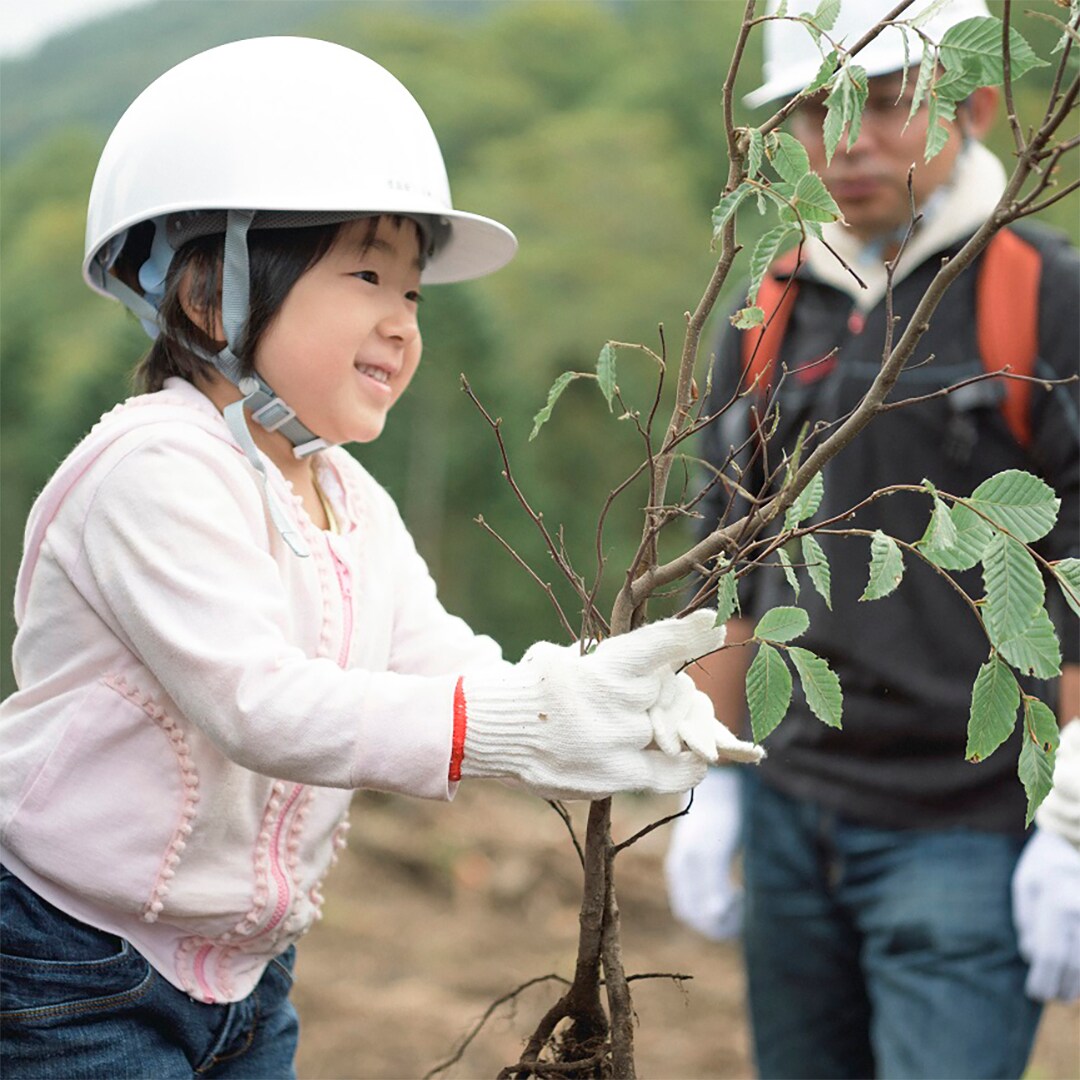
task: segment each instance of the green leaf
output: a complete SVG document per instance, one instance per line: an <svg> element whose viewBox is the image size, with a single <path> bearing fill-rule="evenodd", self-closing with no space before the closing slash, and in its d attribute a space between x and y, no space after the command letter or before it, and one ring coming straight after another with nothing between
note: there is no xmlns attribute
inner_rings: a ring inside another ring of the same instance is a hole
<svg viewBox="0 0 1080 1080"><path fill-rule="evenodd" d="M822 597L827 607L831 610L831 570L826 556L821 546L814 536L807 534L802 537L803 560L812 584L816 590Z"/></svg>
<svg viewBox="0 0 1080 1080"><path fill-rule="evenodd" d="M736 329L747 330L763 324L765 319L765 312L758 306L748 306L734 313L730 318L730 322Z"/></svg>
<svg viewBox="0 0 1080 1080"><path fill-rule="evenodd" d="M1040 607L1025 628L1018 634L997 644L999 654L1023 674L1031 675L1043 679L1053 678L1060 674L1062 657L1056 632L1046 610Z"/></svg>
<svg viewBox="0 0 1080 1080"><path fill-rule="evenodd" d="M811 172L802 176L796 183L791 201L792 206L781 211L781 218L788 220L798 219L807 222L830 222L840 220L842 216L838 207L819 176Z"/></svg>
<svg viewBox="0 0 1080 1080"><path fill-rule="evenodd" d="M782 547L776 551L786 579L789 585L793 590L795 598L798 599L800 592L800 586L798 578L789 555L785 549Z"/></svg>
<svg viewBox="0 0 1080 1080"><path fill-rule="evenodd" d="M812 18L817 27L823 31L828 31L833 28L839 15L841 6L840 0L821 0Z"/></svg>
<svg viewBox="0 0 1080 1080"><path fill-rule="evenodd" d="M1027 809L1025 825L1030 825L1039 806L1051 789L1059 732L1056 719L1051 709L1038 699L1024 696L1024 720L1025 736L1022 742L1018 765L1018 774L1027 794Z"/></svg>
<svg viewBox="0 0 1080 1080"><path fill-rule="evenodd" d="M752 178L760 172L764 153L764 139L759 128L751 128L748 132L747 163L747 175Z"/></svg>
<svg viewBox="0 0 1080 1080"><path fill-rule="evenodd" d="M824 480L820 472L813 476L806 486L788 509L785 515L785 526L791 528L810 519L819 509L824 493Z"/></svg>
<svg viewBox="0 0 1080 1080"><path fill-rule="evenodd" d="M852 147L858 138L861 127L862 111L865 106L868 94L868 81L865 69L855 64L849 64L842 69L836 82L826 100L826 118L823 131L827 162L831 161L843 134L844 128L848 130L848 149Z"/></svg>
<svg viewBox="0 0 1080 1080"><path fill-rule="evenodd" d="M766 143L766 152L772 165L780 177L793 186L804 176L810 172L810 164L807 152L795 138L786 132L772 133Z"/></svg>
<svg viewBox="0 0 1080 1080"><path fill-rule="evenodd" d="M968 726L968 739L965 753L967 760L977 762L985 759L1009 737L1015 725L1017 711L1020 703L1020 690L1015 678L1006 664L995 655L980 668L974 684Z"/></svg>
<svg viewBox="0 0 1080 1080"><path fill-rule="evenodd" d="M839 53L832 49L824 59L815 77L802 92L806 97L812 95L825 86L833 75L839 59Z"/></svg>
<svg viewBox="0 0 1080 1080"><path fill-rule="evenodd" d="M779 652L770 644L762 644L747 672L745 685L752 730L755 741L760 742L775 729L787 712L792 697L792 676Z"/></svg>
<svg viewBox="0 0 1080 1080"><path fill-rule="evenodd" d="M928 110L928 123L924 159L929 163L947 144L951 129L949 125L955 118L955 103L942 98L932 87L930 94Z"/></svg>
<svg viewBox="0 0 1080 1080"><path fill-rule="evenodd" d="M981 559L994 531L991 526L972 510L959 501L953 507L950 513L956 541L948 548L942 550L922 545L923 554L942 569L965 570L976 565Z"/></svg>
<svg viewBox="0 0 1080 1080"><path fill-rule="evenodd" d="M716 625L722 625L730 619L738 607L737 586L737 580L733 569L722 573L717 581L716 606L717 612ZM720 567L729 567L730 563L725 560L721 560Z"/></svg>
<svg viewBox="0 0 1080 1080"><path fill-rule="evenodd" d="M543 425L550 420L554 405L570 383L576 379L582 377L582 373L574 372L563 372L555 381L549 391L546 405L534 416L533 427L529 437L530 442L534 439Z"/></svg>
<svg viewBox="0 0 1080 1080"><path fill-rule="evenodd" d="M929 43L924 41L923 46L922 58L919 69L919 73L913 94L912 103L907 122L910 123L920 108L927 95L934 75L937 69L937 63L933 48Z"/></svg>
<svg viewBox="0 0 1080 1080"><path fill-rule="evenodd" d="M1002 23L998 18L990 16L967 19L948 28L939 45L939 57L947 73L962 70L973 72L978 80L977 85L996 85L1002 83L1004 77L1002 50ZM1011 77L1016 80L1035 67L1048 65L1038 57L1015 27L1010 27L1010 61Z"/></svg>
<svg viewBox="0 0 1080 1080"><path fill-rule="evenodd" d="M829 726L840 729L842 725L842 710L843 696L839 680L826 661L808 650L793 646L788 650L799 675L808 706L817 718Z"/></svg>
<svg viewBox="0 0 1080 1080"><path fill-rule="evenodd" d="M725 225L737 209L754 188L745 181L736 188L722 197L719 204L712 210L713 238L715 242Z"/></svg>
<svg viewBox="0 0 1080 1080"><path fill-rule="evenodd" d="M1013 469L1001 472L987 479L976 488L966 502L1021 541L1032 542L1046 535L1056 522L1061 502L1046 482L1026 471Z"/></svg>
<svg viewBox="0 0 1080 1080"><path fill-rule="evenodd" d="M868 582L860 600L874 600L879 599L893 592L901 582L905 570L901 548L892 538L878 529L871 538L871 557Z"/></svg>
<svg viewBox="0 0 1080 1080"><path fill-rule="evenodd" d="M766 612L757 623L754 632L756 638L777 642L786 642L803 634L809 628L809 617L802 608L790 606L773 608Z"/></svg>
<svg viewBox="0 0 1080 1080"><path fill-rule="evenodd" d="M600 388L609 407L610 412L613 408L613 398L616 387L616 348L609 342L602 347L596 363L596 373Z"/></svg>
<svg viewBox="0 0 1080 1080"><path fill-rule="evenodd" d="M751 303L755 302L762 281L770 266L787 244L788 240L799 234L789 223L783 223L767 231L757 242L750 260L750 283L748 293L748 299Z"/></svg>
<svg viewBox="0 0 1080 1080"><path fill-rule="evenodd" d="M998 531L991 539L983 556L983 576L985 591L984 619L991 642L998 647L1003 640L1022 635L1045 598L1045 586L1039 568L1025 546Z"/></svg>
<svg viewBox="0 0 1080 1080"><path fill-rule="evenodd" d="M951 550L956 544L958 534L948 507L934 490L932 494L933 506L931 517L924 535L917 543L921 546L940 551Z"/></svg>
<svg viewBox="0 0 1080 1080"><path fill-rule="evenodd" d="M1050 569L1058 583L1067 603L1074 613L1080 616L1080 558L1066 558L1050 564Z"/></svg>

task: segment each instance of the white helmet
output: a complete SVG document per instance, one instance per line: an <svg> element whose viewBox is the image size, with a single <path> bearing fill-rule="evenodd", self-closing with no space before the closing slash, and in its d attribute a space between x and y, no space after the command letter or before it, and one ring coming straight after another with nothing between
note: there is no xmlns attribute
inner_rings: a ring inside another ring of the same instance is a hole
<svg viewBox="0 0 1080 1080"><path fill-rule="evenodd" d="M365 212L388 212L431 217L449 232L428 260L422 280L429 284L466 280L492 272L509 262L517 247L512 233L497 221L453 209L443 158L431 126L417 102L397 79L374 61L341 45L309 38L267 37L229 43L191 57L159 77L126 109L107 142L95 175L88 208L84 276L95 290L110 292L104 274L119 248L117 241L133 225L186 211L236 209L322 212L339 220Z"/></svg>
<svg viewBox="0 0 1080 1080"><path fill-rule="evenodd" d="M764 83L743 98L747 106L756 107L797 93L812 81L829 50L825 39L820 49L803 23L787 19L768 20L764 29ZM914 20L936 44L950 27L970 18L990 15L984 0L923 0L905 11L899 18L905 22ZM903 30L888 26L855 57L854 61L872 76L887 74L902 69L906 63L918 63L922 55L919 42L909 33L910 50L905 54ZM895 0L843 0L840 14L827 36L850 47L896 6ZM794 16L812 14L818 6L818 0L790 0L787 13ZM778 0L769 0L767 12L773 14L778 8ZM934 9L924 21L918 17L929 8Z"/></svg>

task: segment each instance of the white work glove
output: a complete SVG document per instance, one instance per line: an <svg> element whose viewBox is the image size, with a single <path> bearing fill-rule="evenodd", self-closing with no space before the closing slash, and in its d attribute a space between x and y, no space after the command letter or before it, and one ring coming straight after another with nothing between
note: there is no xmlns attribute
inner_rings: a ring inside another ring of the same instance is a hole
<svg viewBox="0 0 1080 1080"><path fill-rule="evenodd" d="M692 804L688 812L674 823L664 866L668 898L672 912L678 920L709 939L724 940L738 936L742 928L743 890L731 877L732 862L740 845L741 817L740 782L735 767L711 768L694 791Z"/></svg>
<svg viewBox="0 0 1080 1080"><path fill-rule="evenodd" d="M578 647L536 643L516 666L464 677L466 729L461 767L461 777L497 777L550 799L601 799L621 791L682 792L699 783L709 765L722 757L756 763L764 751L738 739L715 719L710 699L680 670L685 664L722 646L725 628L715 626L715 611L700 610L681 620L667 619L601 642L592 653L581 656Z"/></svg>
<svg viewBox="0 0 1080 1080"><path fill-rule="evenodd" d="M1014 913L1020 953L1031 966L1025 988L1029 997L1043 1001L1057 1000L1070 1001L1080 997L1080 718L1064 727L1055 761L1054 786L1036 813L1037 829L1025 847L1014 874L1012 884Z"/></svg>

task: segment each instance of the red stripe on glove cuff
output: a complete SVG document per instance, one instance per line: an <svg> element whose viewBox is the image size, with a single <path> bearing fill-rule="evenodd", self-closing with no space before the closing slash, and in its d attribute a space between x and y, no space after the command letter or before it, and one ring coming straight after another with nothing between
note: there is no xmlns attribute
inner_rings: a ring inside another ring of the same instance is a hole
<svg viewBox="0 0 1080 1080"><path fill-rule="evenodd" d="M461 779L461 765L463 756L467 722L467 710L463 682L463 677L459 677L455 687L453 703L453 723L452 750L449 769L449 780L454 783Z"/></svg>

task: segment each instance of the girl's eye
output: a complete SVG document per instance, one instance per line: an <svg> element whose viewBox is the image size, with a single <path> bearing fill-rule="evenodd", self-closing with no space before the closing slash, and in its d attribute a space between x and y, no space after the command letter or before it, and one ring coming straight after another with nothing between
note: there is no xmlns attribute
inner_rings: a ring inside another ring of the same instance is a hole
<svg viewBox="0 0 1080 1080"><path fill-rule="evenodd" d="M377 272L373 270L362 270L353 274L354 277L371 284L378 285L379 283L379 277Z"/></svg>
<svg viewBox="0 0 1080 1080"><path fill-rule="evenodd" d="M410 302L419 303L423 301L424 297L418 290L413 290L405 293L405 298Z"/></svg>

